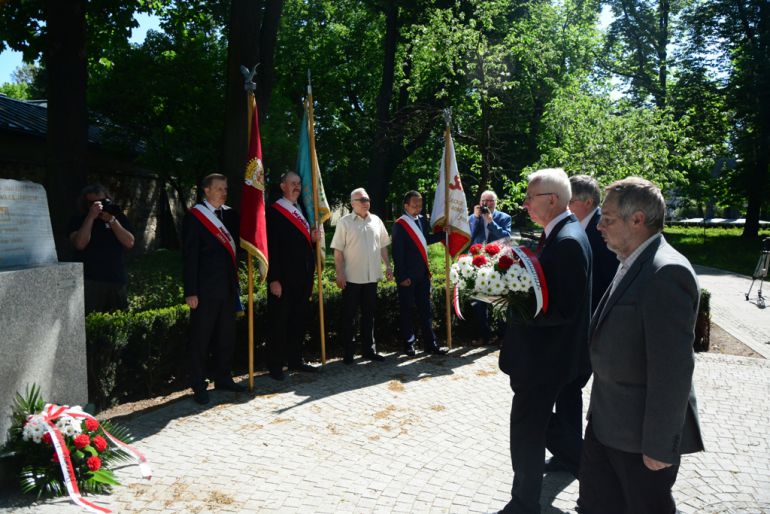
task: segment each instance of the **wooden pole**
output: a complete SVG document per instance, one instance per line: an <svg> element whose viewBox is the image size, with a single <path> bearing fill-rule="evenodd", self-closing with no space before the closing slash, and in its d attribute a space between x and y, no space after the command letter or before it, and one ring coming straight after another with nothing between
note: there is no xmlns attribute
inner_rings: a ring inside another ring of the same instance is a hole
<svg viewBox="0 0 770 514"><path fill-rule="evenodd" d="M247 252L248 286L248 354L249 376L249 391L254 391L254 319L253 278L254 270L253 263L253 259L250 253Z"/></svg>
<svg viewBox="0 0 770 514"><path fill-rule="evenodd" d="M451 303L450 282L449 278L450 274L450 255L449 240L450 234L446 231L445 236L445 298L447 334L447 347L452 350L451 308L450 307ZM449 183L450 179L449 160L449 139L451 135L450 131L449 118L447 118L447 123L444 136L445 137L444 162L445 171L444 176L444 214L445 226L449 225Z"/></svg>
<svg viewBox="0 0 770 514"><path fill-rule="evenodd" d="M319 218L318 163L315 149L314 126L313 111L312 88L310 82L310 72L308 69L308 98L307 98L309 147L311 162L311 176L313 191L314 227L317 234L321 237ZM322 366L326 365L325 332L322 269L321 243L320 240L316 243L316 265L317 283L319 303L319 324L321 348L321 358Z"/></svg>

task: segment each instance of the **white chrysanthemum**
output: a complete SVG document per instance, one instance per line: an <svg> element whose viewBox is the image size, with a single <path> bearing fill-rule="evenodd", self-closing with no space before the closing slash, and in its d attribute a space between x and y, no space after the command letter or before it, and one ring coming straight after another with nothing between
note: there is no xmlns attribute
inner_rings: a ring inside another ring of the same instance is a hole
<svg viewBox="0 0 770 514"><path fill-rule="evenodd" d="M521 284L523 288L524 291L528 291L529 289L533 288L534 284L534 282L531 276L529 273L525 273L521 278Z"/></svg>
<svg viewBox="0 0 770 514"><path fill-rule="evenodd" d="M490 294L489 290L493 279L496 273L492 267L485 266L478 269L476 280L476 292L483 294L488 295Z"/></svg>
<svg viewBox="0 0 770 514"><path fill-rule="evenodd" d="M453 264L450 269L450 280L453 285L457 285L460 279L458 268L458 264Z"/></svg>
<svg viewBox="0 0 770 514"><path fill-rule="evenodd" d="M73 437L82 433L81 422L70 416L65 415L59 418L56 422L57 427L58 427L62 434L69 437Z"/></svg>
<svg viewBox="0 0 770 514"><path fill-rule="evenodd" d="M499 296L504 294L507 290L506 283L503 277L499 273L495 273L490 281L489 288L489 294L493 296Z"/></svg>
<svg viewBox="0 0 770 514"><path fill-rule="evenodd" d="M31 416L23 428L22 434L23 440L27 441L31 440L37 443L41 442L42 436L46 430L42 416Z"/></svg>

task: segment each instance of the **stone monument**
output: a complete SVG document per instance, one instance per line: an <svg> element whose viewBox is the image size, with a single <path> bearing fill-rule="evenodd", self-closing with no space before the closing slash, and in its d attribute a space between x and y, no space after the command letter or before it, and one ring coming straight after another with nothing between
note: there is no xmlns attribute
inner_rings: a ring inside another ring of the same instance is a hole
<svg viewBox="0 0 770 514"><path fill-rule="evenodd" d="M58 263L56 254L46 194L43 186L31 182L0 179L0 356L0 446L7 440L12 402L17 392L24 393L28 385L36 384L40 386L43 399L48 402L72 405L85 405L88 400L82 269L82 263Z"/></svg>

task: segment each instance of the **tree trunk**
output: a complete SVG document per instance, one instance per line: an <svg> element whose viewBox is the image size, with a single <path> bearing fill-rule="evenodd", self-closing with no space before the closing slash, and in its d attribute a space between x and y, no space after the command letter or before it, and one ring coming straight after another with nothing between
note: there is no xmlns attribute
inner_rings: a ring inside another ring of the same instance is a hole
<svg viewBox="0 0 770 514"><path fill-rule="evenodd" d="M371 208L374 213L381 216L385 211L385 202L388 180L392 173L392 161L389 157L393 151L393 145L400 144L400 140L396 141L391 133L391 112L390 108L393 94L396 50L399 36L398 8L395 1L390 0L385 6L386 24L382 78L381 85L377 100L377 126L369 169L367 184L368 192L372 201Z"/></svg>
<svg viewBox="0 0 770 514"><path fill-rule="evenodd" d="M284 0L268 0L264 15L260 32L259 52L260 58L260 64L257 75L257 85L258 83L257 95L260 113L260 121L264 120L267 112L274 82L274 56Z"/></svg>
<svg viewBox="0 0 770 514"><path fill-rule="evenodd" d="M259 30L261 19L262 2L250 0L232 0L229 27L229 37L226 76L225 115L223 169L222 173L228 177L229 189L228 204L240 207L241 183L244 174L244 167L248 149L247 93L244 89L244 79L240 69L241 64L251 69L259 60ZM258 74L265 73L261 66L258 69Z"/></svg>
<svg viewBox="0 0 770 514"><path fill-rule="evenodd" d="M85 10L85 0L48 0L46 4L47 45L45 59L48 81L47 130L47 171L46 186L55 241L59 259L63 260L71 255L71 246L66 232L68 221L73 214L77 195L86 183L87 169L88 120L86 102L86 90L87 72L85 43L86 37Z"/></svg>

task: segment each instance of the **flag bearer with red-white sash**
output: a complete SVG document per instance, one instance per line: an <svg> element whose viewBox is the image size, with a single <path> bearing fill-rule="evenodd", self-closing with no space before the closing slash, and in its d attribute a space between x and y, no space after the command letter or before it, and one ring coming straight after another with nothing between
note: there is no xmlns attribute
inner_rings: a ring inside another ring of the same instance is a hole
<svg viewBox="0 0 770 514"><path fill-rule="evenodd" d="M403 205L405 213L394 224L392 232L392 255L394 263L394 273L397 285L400 310L400 326L404 353L409 356L414 356L416 338L412 320L412 310L416 305L420 319L422 342L426 353L445 354L447 350L442 350L438 344L432 325L432 312L430 296L431 282L427 250L429 244L441 242L445 237L444 233L431 233L427 220L421 215L423 199L418 191L410 191L405 194Z"/></svg>
<svg viewBox="0 0 770 514"><path fill-rule="evenodd" d="M315 248L318 238L318 231L310 226L306 217L297 204L302 191L301 179L297 173L287 172L281 178L280 186L283 196L266 211L269 263L267 278L268 286L268 315L270 330L267 346L267 359L270 376L278 381L284 379L283 366L287 364L289 371L315 372L316 368L304 362L302 354L302 345L308 320L311 318L310 299L312 293L315 268Z"/></svg>
<svg viewBox="0 0 770 514"><path fill-rule="evenodd" d="M205 404L209 401L206 383L206 361L210 351L214 357L214 367L210 378L214 379L217 389L244 391L245 387L235 383L231 376L231 370L235 336L235 320L238 303L238 282L235 235L239 234L239 215L225 204L227 197L227 178L220 174L210 174L202 182L205 199L187 212L183 224L183 276L185 300L191 311L189 344L188 351L190 383L196 403Z"/></svg>

